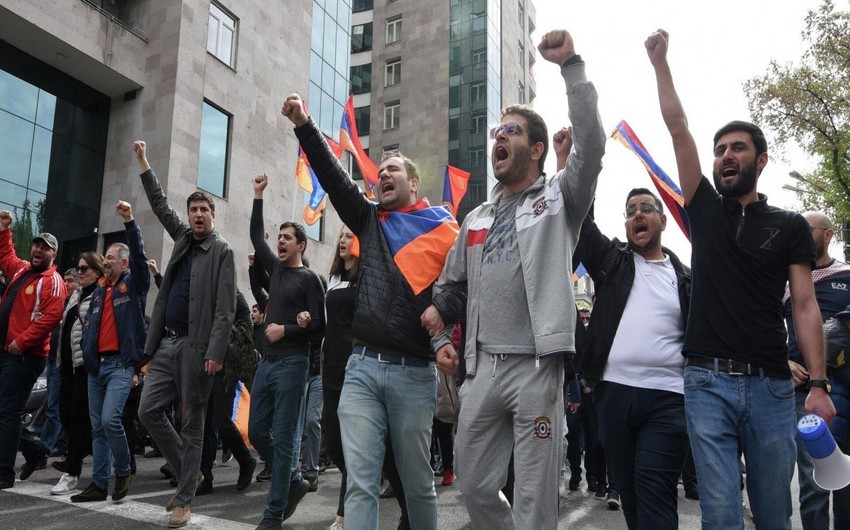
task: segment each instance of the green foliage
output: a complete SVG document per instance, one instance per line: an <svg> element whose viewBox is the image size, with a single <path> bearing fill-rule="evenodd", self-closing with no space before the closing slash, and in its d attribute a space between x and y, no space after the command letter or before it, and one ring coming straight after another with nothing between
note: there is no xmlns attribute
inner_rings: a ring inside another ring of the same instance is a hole
<svg viewBox="0 0 850 530"><path fill-rule="evenodd" d="M35 223L33 223L33 211L30 207L30 202L27 198L22 205L20 211L14 207L14 219L11 226L13 242L18 257L28 261L30 257L33 237L40 233L45 214L44 207L44 199L37 204L35 214Z"/></svg>
<svg viewBox="0 0 850 530"><path fill-rule="evenodd" d="M850 219L850 12L837 10L834 0L824 0L819 8L808 13L802 35L808 47L798 64L781 65L773 60L766 74L750 79L744 86L753 120L769 130L781 149L793 145L799 146L817 161L817 168L796 184L803 192L798 194L805 208L824 212L836 221Z"/></svg>

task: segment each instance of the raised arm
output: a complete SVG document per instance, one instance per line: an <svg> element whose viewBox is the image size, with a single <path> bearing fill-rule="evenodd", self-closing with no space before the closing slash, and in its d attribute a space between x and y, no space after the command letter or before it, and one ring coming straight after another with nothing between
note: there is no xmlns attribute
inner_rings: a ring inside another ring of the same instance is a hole
<svg viewBox="0 0 850 530"><path fill-rule="evenodd" d="M274 270L278 261L274 254L269 247L264 238L263 211L263 194L268 182L268 175L264 172L254 176L253 180L254 198L253 208L250 223L250 235L255 251L255 263L259 263L265 270L270 271Z"/></svg>
<svg viewBox="0 0 850 530"><path fill-rule="evenodd" d="M675 88L667 58L669 35L665 30L660 29L647 38L645 45L649 59L655 71L660 108L664 120L672 139L674 151L676 158L680 184L686 205L690 202L699 185L702 174L696 144L689 130L687 118L683 107Z"/></svg>
<svg viewBox="0 0 850 530"><path fill-rule="evenodd" d="M141 180L147 197L153 211L172 239L177 239L184 230L190 230L188 225L182 221L176 211L171 208L159 182L146 158L146 141L135 141L132 146L141 170Z"/></svg>
<svg viewBox="0 0 850 530"><path fill-rule="evenodd" d="M130 253L129 258L129 264L131 273L133 290L135 295L143 297L147 295L150 285L151 273L149 264L145 253L143 240L140 228L134 219L130 203L119 200L116 204L116 211L122 218L125 224L125 232Z"/></svg>

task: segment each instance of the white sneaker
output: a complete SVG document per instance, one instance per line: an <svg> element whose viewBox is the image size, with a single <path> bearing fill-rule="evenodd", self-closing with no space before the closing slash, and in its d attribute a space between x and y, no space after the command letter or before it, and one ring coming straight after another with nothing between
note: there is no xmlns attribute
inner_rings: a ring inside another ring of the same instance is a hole
<svg viewBox="0 0 850 530"><path fill-rule="evenodd" d="M332 525L329 528L329 530L343 530L343 527L336 521L334 521Z"/></svg>
<svg viewBox="0 0 850 530"><path fill-rule="evenodd" d="M78 482L78 478L65 473L62 476L59 481L50 491L51 495L64 495L69 494L77 489Z"/></svg>

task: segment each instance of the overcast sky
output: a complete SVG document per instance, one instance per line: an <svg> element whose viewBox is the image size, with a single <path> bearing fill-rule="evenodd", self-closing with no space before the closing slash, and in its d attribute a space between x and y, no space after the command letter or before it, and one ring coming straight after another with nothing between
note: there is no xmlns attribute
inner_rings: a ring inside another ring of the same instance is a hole
<svg viewBox="0 0 850 530"><path fill-rule="evenodd" d="M660 114L654 75L643 45L647 36L660 27L670 32L669 63L700 153L703 174L711 179L713 134L720 126L734 119L751 120L742 84L749 78L763 74L772 59L785 63L798 61L804 49L801 34L806 13L820 4L819 0L712 0L703 2L664 0L639 2L623 0L598 1L536 0L537 18L536 43L547 30L565 28L572 33L577 51L586 60L588 76L599 92L599 107L605 129L609 132L624 118L659 165L678 183L671 141ZM625 240L622 213L626 195L633 187L655 188L638 158L615 140L609 139L597 190L596 220L605 234ZM779 207L797 208L796 194L782 189L783 184L796 184L787 174L793 169L805 174L814 164L798 152L789 152L784 158L770 132L766 131L770 160L759 180L757 190L768 195L769 203ZM551 134L567 122L565 89L556 66L541 59L534 68L538 95L534 106L544 115ZM689 264L691 247L670 215L661 241ZM547 159L547 173L554 171L554 153ZM847 0L837 0L838 9L848 9ZM832 249L831 255L840 258L840 250Z"/></svg>

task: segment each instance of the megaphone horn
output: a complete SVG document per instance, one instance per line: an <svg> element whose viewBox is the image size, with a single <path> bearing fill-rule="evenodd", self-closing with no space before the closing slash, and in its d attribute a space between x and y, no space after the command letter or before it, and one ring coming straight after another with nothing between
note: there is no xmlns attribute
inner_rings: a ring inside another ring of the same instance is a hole
<svg viewBox="0 0 850 530"><path fill-rule="evenodd" d="M826 490L838 490L850 485L850 456L844 455L838 447L824 420L817 415L809 414L800 419L797 426L799 434L812 458L814 466L813 479L818 486Z"/></svg>

